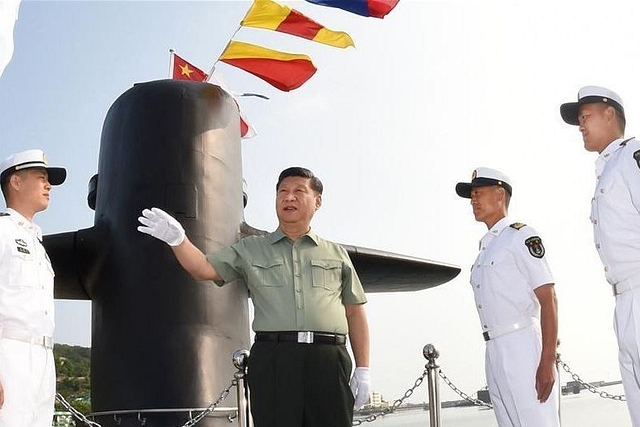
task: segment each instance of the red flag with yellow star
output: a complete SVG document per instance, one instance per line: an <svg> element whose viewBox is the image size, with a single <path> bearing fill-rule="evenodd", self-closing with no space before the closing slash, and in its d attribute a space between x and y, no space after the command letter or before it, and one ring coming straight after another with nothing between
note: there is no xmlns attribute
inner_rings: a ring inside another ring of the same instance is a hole
<svg viewBox="0 0 640 427"><path fill-rule="evenodd" d="M172 78L174 79L187 80L198 81L202 82L207 80L208 75L204 72L179 56L172 51L172 58L173 62L172 71Z"/></svg>

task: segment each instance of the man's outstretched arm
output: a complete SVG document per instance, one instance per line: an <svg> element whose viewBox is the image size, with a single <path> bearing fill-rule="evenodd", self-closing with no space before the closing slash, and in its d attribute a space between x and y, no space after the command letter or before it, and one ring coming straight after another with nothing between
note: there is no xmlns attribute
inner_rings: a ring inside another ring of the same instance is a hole
<svg viewBox="0 0 640 427"><path fill-rule="evenodd" d="M205 280L222 281L222 278L208 261L203 253L186 237L184 229L178 221L169 214L158 208L143 209L142 215L138 219L142 225L138 227L138 231L152 236L170 245L173 252L182 267L197 280Z"/></svg>

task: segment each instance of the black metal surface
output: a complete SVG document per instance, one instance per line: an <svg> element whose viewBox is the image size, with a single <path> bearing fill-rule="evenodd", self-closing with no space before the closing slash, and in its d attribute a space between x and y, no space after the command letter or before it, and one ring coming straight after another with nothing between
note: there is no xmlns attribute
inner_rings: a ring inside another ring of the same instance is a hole
<svg viewBox="0 0 640 427"><path fill-rule="evenodd" d="M91 227L93 228L79 230L75 232L70 232L44 236L43 243L51 259L52 265L55 272L54 295L56 299L87 300L91 299L91 288L97 282L99 272L103 267L109 249L108 242L109 233L105 228Z"/></svg>
<svg viewBox="0 0 640 427"><path fill-rule="evenodd" d="M453 279L460 273L461 269L453 265L372 249L343 244L342 246L347 250L366 292L397 292L416 291L426 289L440 285Z"/></svg>
<svg viewBox="0 0 640 427"><path fill-rule="evenodd" d="M56 298L92 299L92 411L99 412L207 407L230 382L235 371L230 357L235 350L249 347L249 320L246 288L238 283L219 288L210 282L196 282L179 266L168 245L137 231L137 219L143 208L158 207L170 212L182 223L193 242L205 252L215 251L238 240L243 207L239 120L235 103L228 94L212 84L164 80L135 85L116 100L107 114L102 133L98 173L99 179L92 179L88 203L95 206L95 226L90 229L48 236L45 242L56 272L55 287ZM166 426L174 422L174 415L161 413L147 417L147 426ZM140 426L136 417L122 417L119 425L114 417L100 420L103 426ZM199 425L226 425L226 420L205 419ZM235 406L235 397L225 400L225 406Z"/></svg>

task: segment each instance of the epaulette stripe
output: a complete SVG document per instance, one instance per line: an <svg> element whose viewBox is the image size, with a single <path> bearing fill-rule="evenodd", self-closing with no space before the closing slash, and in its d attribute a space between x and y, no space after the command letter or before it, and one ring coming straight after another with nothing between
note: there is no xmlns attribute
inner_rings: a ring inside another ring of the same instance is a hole
<svg viewBox="0 0 640 427"><path fill-rule="evenodd" d="M510 227L516 229L516 230L520 230L522 228L526 226L526 224L517 222L512 224L511 223Z"/></svg>

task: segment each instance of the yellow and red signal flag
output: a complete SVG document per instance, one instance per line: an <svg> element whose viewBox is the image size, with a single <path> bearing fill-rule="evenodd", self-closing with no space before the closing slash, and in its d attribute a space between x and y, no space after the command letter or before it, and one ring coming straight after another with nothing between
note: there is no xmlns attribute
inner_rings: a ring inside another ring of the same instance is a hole
<svg viewBox="0 0 640 427"><path fill-rule="evenodd" d="M265 29L289 34L336 47L343 48L354 46L353 40L346 32L330 30L322 25L299 12L287 6L281 5L271 0L254 0L251 7L240 24L241 26Z"/></svg>
<svg viewBox="0 0 640 427"><path fill-rule="evenodd" d="M317 70L308 55L282 52L243 42L231 40L219 58L223 62L248 72L262 79L282 91L288 91L298 88L308 80Z"/></svg>
<svg viewBox="0 0 640 427"><path fill-rule="evenodd" d="M203 82L207 80L208 76L205 72L196 67L190 63L173 52L172 52L172 78L182 80L189 80Z"/></svg>

